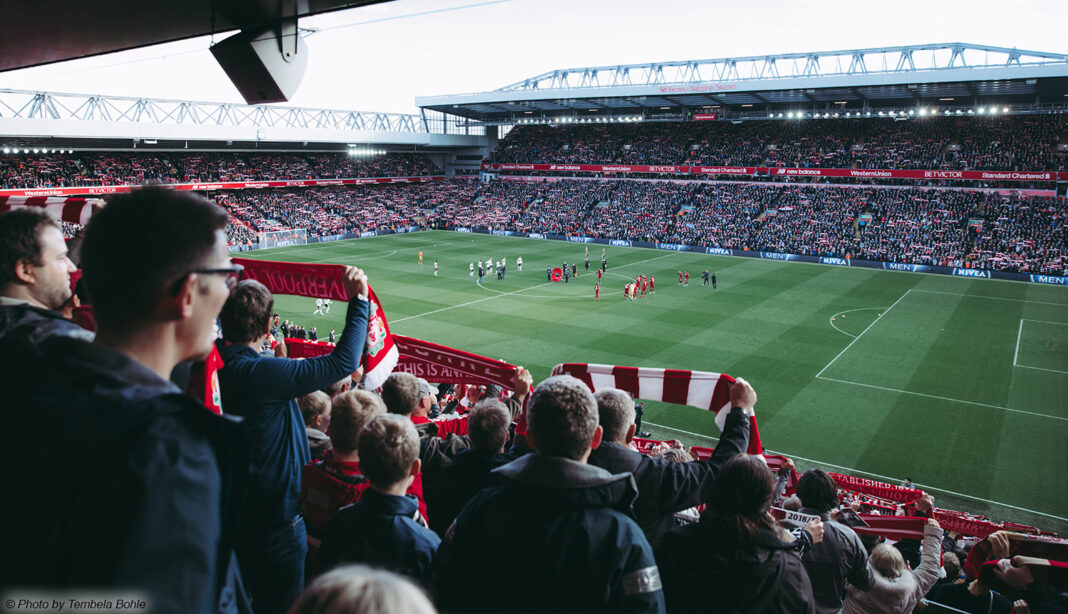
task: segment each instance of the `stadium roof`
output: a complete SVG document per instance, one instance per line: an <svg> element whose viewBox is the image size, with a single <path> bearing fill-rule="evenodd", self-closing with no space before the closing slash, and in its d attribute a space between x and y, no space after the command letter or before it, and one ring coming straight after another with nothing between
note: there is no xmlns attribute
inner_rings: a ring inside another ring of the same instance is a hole
<svg viewBox="0 0 1068 614"><path fill-rule="evenodd" d="M689 118L695 113L715 113L725 119L767 118L769 111L906 108L928 105L960 108L1007 104L1013 112L1068 107L1068 55L958 43L936 44L565 69L551 71L489 92L416 98L417 106L489 124L512 124L527 120L569 117L584 120L613 117L674 120Z"/></svg>
<svg viewBox="0 0 1068 614"><path fill-rule="evenodd" d="M12 1L3 3L3 17L0 21L0 72L152 45L212 34L218 34L261 24L272 24L283 18L301 17L350 8L382 3L390 0L303 0L299 2L278 2L270 0L183 0L179 2L146 2L142 0L109 0L105 2L54 2Z"/></svg>

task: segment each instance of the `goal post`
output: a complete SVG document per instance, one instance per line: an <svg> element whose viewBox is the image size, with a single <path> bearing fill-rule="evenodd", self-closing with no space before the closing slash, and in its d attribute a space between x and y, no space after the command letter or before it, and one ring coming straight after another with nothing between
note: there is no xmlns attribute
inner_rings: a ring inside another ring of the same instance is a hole
<svg viewBox="0 0 1068 614"><path fill-rule="evenodd" d="M307 229L305 228L287 230L258 232L257 235L261 249L280 247L286 247L307 244Z"/></svg>

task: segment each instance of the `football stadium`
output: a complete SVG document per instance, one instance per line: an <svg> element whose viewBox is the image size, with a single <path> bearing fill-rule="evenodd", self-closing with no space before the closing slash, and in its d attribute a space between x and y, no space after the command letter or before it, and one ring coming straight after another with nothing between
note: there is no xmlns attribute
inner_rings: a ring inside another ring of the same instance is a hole
<svg viewBox="0 0 1068 614"><path fill-rule="evenodd" d="M9 9L22 23L48 21L58 34L79 32L77 45L47 47L25 32L0 42L0 87L5 73L200 37L244 103L18 88L0 89L0 337L12 399L4 413L4 485L20 503L11 520L22 529L4 555L5 610L386 612L407 611L1068 612L1068 131L1068 53L955 42L557 68L537 75L500 74L497 88L462 94L418 90L414 114L294 105L303 76L318 69L305 44L337 16L359 17L362 29L400 18L372 12L404 2L320 2L279 9L197 1L212 19L184 10L132 31L119 14L47 16L39 6ZM440 11L481 11L479 3Z"/></svg>

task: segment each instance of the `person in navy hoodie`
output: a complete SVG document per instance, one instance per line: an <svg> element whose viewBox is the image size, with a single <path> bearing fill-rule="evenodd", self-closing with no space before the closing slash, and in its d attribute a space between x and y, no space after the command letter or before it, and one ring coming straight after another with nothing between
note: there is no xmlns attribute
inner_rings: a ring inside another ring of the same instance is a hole
<svg viewBox="0 0 1068 614"><path fill-rule="evenodd" d="M222 400L227 412L243 417L242 427L249 440L251 477L237 550L238 559L257 613L287 612L303 590L305 556L307 552L306 531L300 503L301 468L310 461L309 443L296 398L329 386L358 369L365 343L369 311L367 279L356 267L346 267L343 284L350 298L343 333L331 354L303 360L263 356L258 351L269 332L274 305L272 293L258 281L246 280L239 283L220 313L223 338L217 345L225 366L219 372Z"/></svg>

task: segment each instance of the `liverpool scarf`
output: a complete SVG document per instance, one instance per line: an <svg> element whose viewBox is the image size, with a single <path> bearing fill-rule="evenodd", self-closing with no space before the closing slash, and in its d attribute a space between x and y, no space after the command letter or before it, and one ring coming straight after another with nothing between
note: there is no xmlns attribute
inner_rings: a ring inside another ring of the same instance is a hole
<svg viewBox="0 0 1068 614"><path fill-rule="evenodd" d="M393 335L398 357L395 370L407 372L435 383L488 385L494 384L511 391L516 367L510 364L461 350L402 335ZM327 342L286 338L286 342L291 358L308 358L330 353L335 345Z"/></svg>
<svg viewBox="0 0 1068 614"><path fill-rule="evenodd" d="M244 266L243 277L260 281L273 293L346 301L349 299L343 283L345 266L339 265L277 262L239 258L232 258L233 263ZM372 389L381 386L397 364L398 352L380 302L372 289L368 285L368 298L370 307L364 355L361 363L364 369L365 387Z"/></svg>
<svg viewBox="0 0 1068 614"><path fill-rule="evenodd" d="M734 380L731 376L718 373L684 370L645 368L577 363L565 363L554 366L552 375L568 374L581 380L594 392L607 388L617 388L628 392L635 398L691 406L715 412L715 422L722 432L730 408L730 387ZM748 454L762 455L763 451L754 414L749 411L751 427Z"/></svg>

